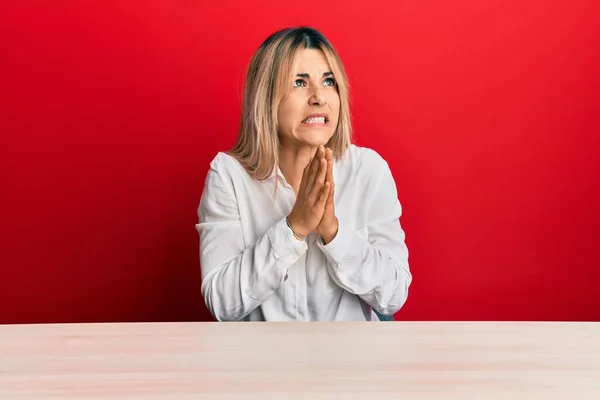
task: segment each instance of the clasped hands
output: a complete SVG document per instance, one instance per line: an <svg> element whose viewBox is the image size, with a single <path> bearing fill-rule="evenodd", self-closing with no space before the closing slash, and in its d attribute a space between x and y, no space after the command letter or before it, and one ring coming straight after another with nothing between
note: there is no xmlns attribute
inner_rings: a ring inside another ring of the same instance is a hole
<svg viewBox="0 0 600 400"><path fill-rule="evenodd" d="M321 236L326 244L333 240L337 234L338 228L338 221L335 215L334 200L335 184L333 180L333 165L332 150L320 145L315 155L304 169L295 204L287 219L293 231L300 235L306 236L315 230Z"/></svg>

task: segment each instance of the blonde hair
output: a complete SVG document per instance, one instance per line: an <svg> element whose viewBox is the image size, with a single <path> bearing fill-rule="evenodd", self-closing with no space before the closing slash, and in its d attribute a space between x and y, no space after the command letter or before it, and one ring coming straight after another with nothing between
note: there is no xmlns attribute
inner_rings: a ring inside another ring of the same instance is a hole
<svg viewBox="0 0 600 400"><path fill-rule="evenodd" d="M263 42L252 58L247 72L243 95L240 126L237 141L234 147L227 153L237 159L251 176L259 180L267 179L279 163L279 138L277 128L277 112L279 105L291 88L292 66L296 52L301 49L317 49L323 52L336 79L336 84L340 100L340 110L338 124L334 133L326 146L332 148L334 158L340 158L352 142L352 130L350 113L348 80L341 59L329 41L317 30L307 27L287 28L274 33Z"/></svg>

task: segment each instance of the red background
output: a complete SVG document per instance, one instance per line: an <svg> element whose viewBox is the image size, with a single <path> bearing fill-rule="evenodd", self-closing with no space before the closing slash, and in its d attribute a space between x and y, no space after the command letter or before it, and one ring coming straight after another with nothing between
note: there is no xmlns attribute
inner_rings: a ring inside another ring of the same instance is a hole
<svg viewBox="0 0 600 400"><path fill-rule="evenodd" d="M550 1L493 0L356 2L303 3L272 1L36 1L4 0L0 10L1 135L0 140L0 323L47 322L209 320L200 291L196 210L209 162L217 152L232 147L237 131L241 87L249 58L263 39L274 30L288 25L309 24L323 31L340 51L350 76L357 144L374 148L389 161L397 182L414 280L407 304L395 317L400 320L600 320L600 122L600 44L598 7L594 0Z"/></svg>

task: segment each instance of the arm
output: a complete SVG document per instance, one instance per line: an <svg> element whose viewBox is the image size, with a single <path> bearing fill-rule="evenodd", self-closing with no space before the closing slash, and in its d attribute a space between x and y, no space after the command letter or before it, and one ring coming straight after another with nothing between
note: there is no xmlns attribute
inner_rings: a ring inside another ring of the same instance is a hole
<svg viewBox="0 0 600 400"><path fill-rule="evenodd" d="M230 183L224 178L217 164L213 162L207 176L204 190L198 211L199 222L196 226L200 236L200 254L202 281L201 291L207 306L215 318L220 321L230 321L241 320L262 303L284 282L288 270L307 250L306 242L295 239L284 218L272 225L254 244L246 245L243 236L237 201Z"/></svg>
<svg viewBox="0 0 600 400"><path fill-rule="evenodd" d="M412 278L408 263L408 250L404 242L405 234L399 222L402 210L397 194L395 183L388 165L384 162L381 170L379 183L373 199L369 204L367 232L357 232L347 227L340 220L337 234L333 240L327 244L318 244L328 259L327 268L332 279L342 288L361 297L364 301L383 314L392 314L398 311L406 301Z"/></svg>

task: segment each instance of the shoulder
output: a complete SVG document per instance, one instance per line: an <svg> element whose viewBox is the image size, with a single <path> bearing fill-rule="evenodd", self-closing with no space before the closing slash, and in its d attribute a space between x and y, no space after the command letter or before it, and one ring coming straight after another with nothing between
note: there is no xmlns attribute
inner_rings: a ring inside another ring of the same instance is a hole
<svg viewBox="0 0 600 400"><path fill-rule="evenodd" d="M210 163L210 168L215 170L220 173L230 172L239 168L242 168L241 164L232 156L224 152L218 152L213 158Z"/></svg>
<svg viewBox="0 0 600 400"><path fill-rule="evenodd" d="M223 190L232 191L235 185L235 182L239 180L239 178L248 174L236 158L224 152L218 152L212 159L209 164L209 168L206 177L204 185L205 191L211 191L216 188Z"/></svg>
<svg viewBox="0 0 600 400"><path fill-rule="evenodd" d="M375 150L367 147L363 147L352 144L348 148L340 160L340 163L351 169L355 173L364 173L368 175L372 174L378 176L389 169L387 161Z"/></svg>
<svg viewBox="0 0 600 400"><path fill-rule="evenodd" d="M247 172L236 158L224 152L218 152L211 161L210 164L209 175L218 175L221 179L230 181L248 175Z"/></svg>

